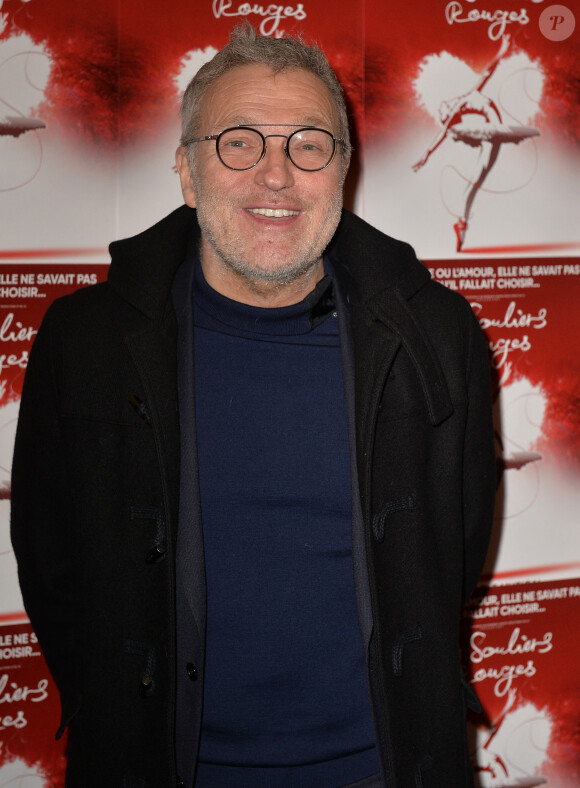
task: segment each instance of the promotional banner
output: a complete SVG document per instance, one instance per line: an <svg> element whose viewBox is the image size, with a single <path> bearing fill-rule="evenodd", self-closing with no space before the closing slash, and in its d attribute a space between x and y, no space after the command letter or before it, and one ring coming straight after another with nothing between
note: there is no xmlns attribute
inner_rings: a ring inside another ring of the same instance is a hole
<svg viewBox="0 0 580 788"><path fill-rule="evenodd" d="M247 19L264 36L299 34L322 45L345 88L351 117L354 153L344 203L380 230L411 243L435 280L467 297L486 334L492 374L498 466L498 495L492 543L480 585L466 609L461 623L464 672L481 699L482 711L469 719L478 788L542 785L569 788L580 786L580 689L576 678L574 622L580 613L580 532L578 528L580 453L580 200L579 10L576 4L557 4L544 0L306 0L284 4L247 3L240 0L171 0L162 7L152 0L78 0L0 0L0 786L62 788L65 741L52 742L59 715L57 694L23 609L9 537L10 467L20 394L30 347L48 305L56 297L106 278L107 243L143 230L182 203L173 156L179 141L179 98L190 78L226 41L234 25Z"/></svg>
<svg viewBox="0 0 580 788"><path fill-rule="evenodd" d="M579 254L580 228L578 200L580 111L573 85L579 71L578 36L573 8L532 0L416 0L412 3L397 3L391 14L384 12L384 4L377 1L366 6L365 42L367 59L377 77L371 81L374 111L366 114L367 145L365 149L364 208L366 218L377 227L412 242L422 259L443 259L457 255L562 255ZM376 92L382 93L382 112L376 110Z"/></svg>
<svg viewBox="0 0 580 788"><path fill-rule="evenodd" d="M0 617L0 786L16 785L24 788L63 785L66 762L64 751L66 739L55 745L54 730L47 723L58 718L60 714L60 704L56 688L48 670L31 626L27 623L13 623L2 621Z"/></svg>
<svg viewBox="0 0 580 788"><path fill-rule="evenodd" d="M465 632L464 653L471 665L470 679L485 709L482 714L471 718L473 726L473 755L479 786L575 786L580 784L580 739L577 734L580 717L580 679L577 674L577 634L570 624L577 616L580 597L580 572L576 579L545 582L514 583L479 587L465 615L473 619Z"/></svg>
<svg viewBox="0 0 580 788"><path fill-rule="evenodd" d="M483 704L483 714L473 717L473 755L480 787L519 785L575 786L580 783L580 752L577 726L580 719L580 685L574 670L576 633L569 623L580 613L580 532L576 524L580 497L577 481L580 468L580 412L577 393L580 389L580 332L573 329L575 310L580 294L580 259L543 257L529 260L510 258L461 261L453 259L429 263L432 276L467 297L488 338L494 388L498 466L498 494L493 539L485 571L489 584L478 589L465 613L463 653L465 669Z"/></svg>
<svg viewBox="0 0 580 788"><path fill-rule="evenodd" d="M350 103L362 118L364 83L364 0L307 0L285 4L254 4L233 0L173 0L161 9L157 0L102 0L96 12L94 3L84 0L72 4L66 0L0 0L0 140L3 166L0 170L0 197L2 208L2 248L6 250L27 248L62 249L72 246L91 255L113 238L131 235L154 223L180 203L181 192L173 158L180 138L179 98L192 75L224 45L234 25L247 20L263 34L279 38L286 33L302 33L324 47L348 89ZM23 248L23 217L34 224L34 235Z"/></svg>

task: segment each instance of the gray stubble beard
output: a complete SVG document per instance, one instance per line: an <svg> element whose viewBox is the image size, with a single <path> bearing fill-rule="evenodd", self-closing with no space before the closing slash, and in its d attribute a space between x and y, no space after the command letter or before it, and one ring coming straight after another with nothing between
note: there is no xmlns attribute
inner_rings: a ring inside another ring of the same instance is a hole
<svg viewBox="0 0 580 788"><path fill-rule="evenodd" d="M303 277L307 278L316 268L325 250L337 229L341 217L342 203L342 183L332 197L320 237L306 250L301 258L289 266L270 268L255 267L236 251L231 241L226 245L219 243L207 217L211 215L213 208L219 201L215 195L205 193L195 173L195 165L190 164L193 179L198 185L198 193L202 198L203 208L197 207L197 215L203 238L210 244L222 264L245 282L254 290L272 289L277 290L294 283Z"/></svg>

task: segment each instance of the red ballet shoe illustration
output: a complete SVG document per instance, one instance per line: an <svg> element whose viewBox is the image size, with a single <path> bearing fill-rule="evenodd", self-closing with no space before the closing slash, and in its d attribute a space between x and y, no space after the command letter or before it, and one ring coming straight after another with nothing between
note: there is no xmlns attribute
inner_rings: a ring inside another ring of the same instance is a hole
<svg viewBox="0 0 580 788"><path fill-rule="evenodd" d="M454 223L454 229L456 236L456 250L457 252L461 251L464 241L465 235L467 228L467 221L461 217L455 225Z"/></svg>

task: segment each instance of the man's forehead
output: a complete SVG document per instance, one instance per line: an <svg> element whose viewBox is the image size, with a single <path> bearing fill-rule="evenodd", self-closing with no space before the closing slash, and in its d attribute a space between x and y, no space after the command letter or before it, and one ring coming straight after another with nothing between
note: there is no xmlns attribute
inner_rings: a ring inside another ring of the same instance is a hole
<svg viewBox="0 0 580 788"><path fill-rule="evenodd" d="M316 125L336 121L337 109L331 93L319 77L309 71L295 67L277 71L264 64L248 64L235 66L217 78L207 91L202 101L201 108L203 120L219 123L226 122L233 125L263 122L278 124ZM269 113L273 113L277 116L270 120Z"/></svg>

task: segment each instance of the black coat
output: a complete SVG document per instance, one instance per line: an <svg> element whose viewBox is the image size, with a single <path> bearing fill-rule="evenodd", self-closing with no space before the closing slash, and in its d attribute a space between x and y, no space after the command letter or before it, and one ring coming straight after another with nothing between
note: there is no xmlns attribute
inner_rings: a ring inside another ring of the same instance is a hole
<svg viewBox="0 0 580 788"><path fill-rule="evenodd" d="M182 207L140 236L112 244L109 282L82 290L51 305L32 350L24 387L14 458L12 535L25 605L62 696L61 731L69 722L69 786L166 788L175 785L175 546L180 484L180 425L177 389L177 324L170 292L177 268L195 247L199 233L193 210ZM408 246L387 237L346 211L328 252L351 321L356 415L356 446L374 635L371 646L372 682L380 751L392 786L468 786L471 781L465 734L465 689L461 681L458 651L460 605L477 580L486 552L492 515L495 478L488 364L483 338L469 305L461 296L433 282ZM199 713L203 681L199 682Z"/></svg>

